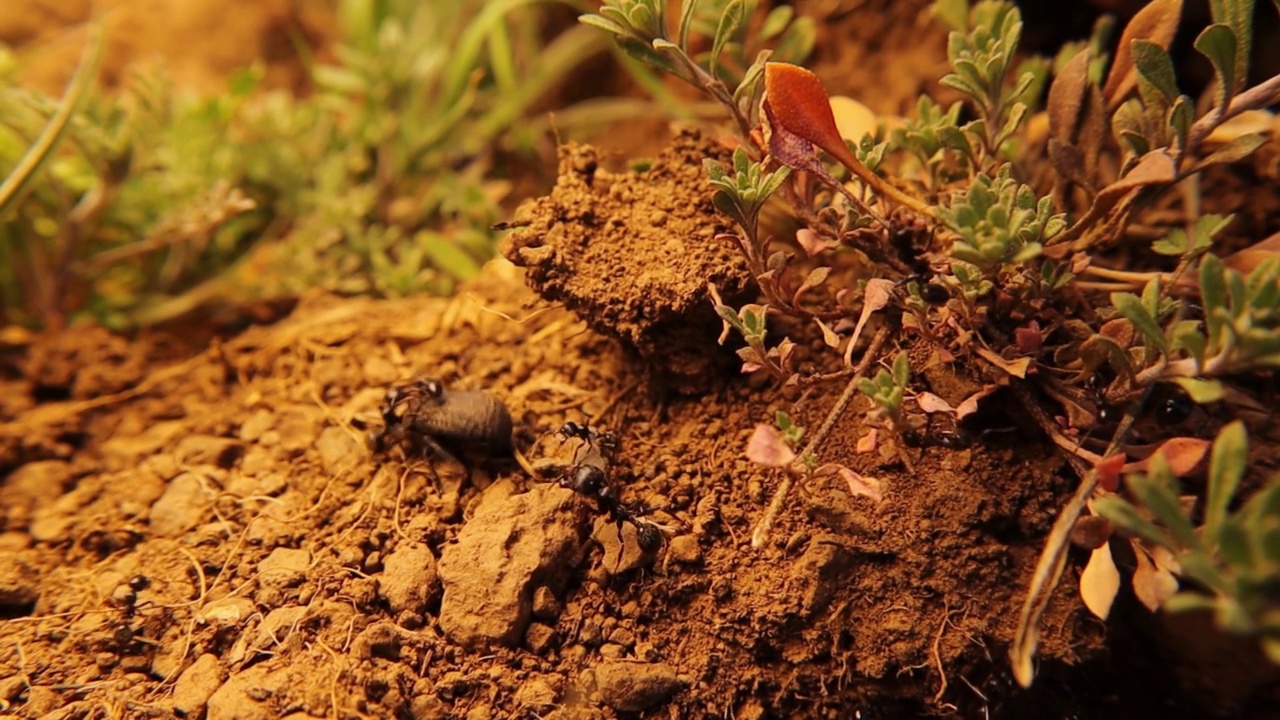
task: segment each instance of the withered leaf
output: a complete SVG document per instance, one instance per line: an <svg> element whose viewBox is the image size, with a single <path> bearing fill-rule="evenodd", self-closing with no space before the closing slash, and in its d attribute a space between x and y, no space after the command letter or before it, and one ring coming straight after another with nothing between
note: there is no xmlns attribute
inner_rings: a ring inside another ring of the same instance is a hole
<svg viewBox="0 0 1280 720"><path fill-rule="evenodd" d="M1132 18L1122 35L1103 90L1109 109L1114 110L1136 86L1138 77L1132 54L1132 41L1138 39L1148 40L1167 50L1175 36L1182 9L1182 0L1152 0Z"/></svg>
<svg viewBox="0 0 1280 720"><path fill-rule="evenodd" d="M1120 576L1114 562L1109 543L1104 543L1092 552L1090 559L1080 578L1080 594L1087 608L1098 618L1105 620L1108 616L1120 586Z"/></svg>
<svg viewBox="0 0 1280 720"><path fill-rule="evenodd" d="M1073 144L1083 111L1087 88L1089 84L1088 77L1089 53L1087 49L1078 53L1066 64L1050 86L1047 101L1047 105L1051 137L1064 144Z"/></svg>

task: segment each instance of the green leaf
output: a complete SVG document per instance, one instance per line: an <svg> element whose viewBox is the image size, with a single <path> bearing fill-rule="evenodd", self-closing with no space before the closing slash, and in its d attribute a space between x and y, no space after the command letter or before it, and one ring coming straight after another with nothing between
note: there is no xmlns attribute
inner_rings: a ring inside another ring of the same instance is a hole
<svg viewBox="0 0 1280 720"><path fill-rule="evenodd" d="M1195 112L1193 104L1190 98L1184 95L1180 95L1169 110L1166 121L1178 152L1185 151L1190 130L1195 118Z"/></svg>
<svg viewBox="0 0 1280 720"><path fill-rule="evenodd" d="M1246 430L1242 421L1237 420L1231 423L1220 432L1213 446L1211 458L1205 512L1205 526L1208 537L1213 538L1217 536L1218 530L1226 516L1227 510L1246 468L1248 450Z"/></svg>
<svg viewBox="0 0 1280 720"><path fill-rule="evenodd" d="M1161 93L1167 103L1173 103L1179 95L1173 65L1169 54L1159 44L1143 39L1134 39L1131 45L1134 64L1140 76Z"/></svg>
<svg viewBox="0 0 1280 720"><path fill-rule="evenodd" d="M908 354L904 349L897 354L893 363L893 372L892 376L894 384L899 388L905 388L909 380L910 367Z"/></svg>
<svg viewBox="0 0 1280 720"><path fill-rule="evenodd" d="M465 281L474 278L479 272L479 264L455 242L446 236L437 233L424 231L418 234L414 240L419 243L434 267L439 269L457 279Z"/></svg>
<svg viewBox="0 0 1280 720"><path fill-rule="evenodd" d="M969 6L967 0L936 0L931 8L933 16L948 30L959 32L965 32L968 28Z"/></svg>
<svg viewBox="0 0 1280 720"><path fill-rule="evenodd" d="M1179 555L1179 561L1182 567L1183 575L1192 579L1208 587L1217 593L1227 596L1232 595L1232 589L1229 583L1224 579L1212 560L1203 550L1197 550Z"/></svg>
<svg viewBox="0 0 1280 720"><path fill-rule="evenodd" d="M1176 552L1178 548L1169 535L1141 514L1136 507L1118 496L1107 495L1093 500L1093 508L1096 513L1118 527L1147 541Z"/></svg>
<svg viewBox="0 0 1280 720"><path fill-rule="evenodd" d="M1191 592L1179 592L1167 600L1163 606L1164 611L1172 613L1195 611L1211 611L1217 606L1214 599L1199 593Z"/></svg>
<svg viewBox="0 0 1280 720"><path fill-rule="evenodd" d="M1228 566L1246 571L1254 567L1255 561L1249 537L1243 525L1238 521L1232 518L1228 518L1218 527L1217 540L1221 556Z"/></svg>
<svg viewBox="0 0 1280 720"><path fill-rule="evenodd" d="M1168 347L1168 341L1156 320L1148 311L1140 299L1132 293L1116 292L1111 295L1112 303L1118 312L1132 323L1144 336L1151 345L1167 353Z"/></svg>
<svg viewBox="0 0 1280 720"><path fill-rule="evenodd" d="M1134 494L1169 530L1177 541L1184 547L1201 550L1201 544L1188 518L1184 515L1177 496L1170 488L1168 481L1172 476L1162 455L1156 454L1151 458L1152 474L1148 476L1129 476L1128 481L1129 487ZM1156 466L1163 468L1163 472L1156 472Z"/></svg>
<svg viewBox="0 0 1280 720"><path fill-rule="evenodd" d="M1214 68L1219 84L1216 95L1216 107L1225 109L1234 94L1236 86L1236 64L1238 41L1233 30L1225 24L1213 24L1204 29L1196 39L1194 45L1199 52L1209 59Z"/></svg>
<svg viewBox="0 0 1280 720"><path fill-rule="evenodd" d="M1222 345L1225 328L1224 314L1227 304L1225 269L1220 259L1209 253L1201 261L1199 272L1200 289L1202 302L1205 312L1206 333L1209 346L1216 349Z"/></svg>
<svg viewBox="0 0 1280 720"><path fill-rule="evenodd" d="M782 33L790 23L794 16L794 9L790 6L783 5L775 8L769 12L757 33L758 40L762 41L769 40Z"/></svg>
<svg viewBox="0 0 1280 720"><path fill-rule="evenodd" d="M744 5L742 0L731 0L725 7L718 24L713 40L713 46L709 61L709 68L713 76L719 77L718 69L719 59L724 46L731 41L734 34L743 21Z"/></svg>
<svg viewBox="0 0 1280 720"><path fill-rule="evenodd" d="M1220 381L1197 378L1183 377L1176 379L1177 384L1198 404L1209 404L1219 401L1225 393L1225 387Z"/></svg>
<svg viewBox="0 0 1280 720"><path fill-rule="evenodd" d="M688 38L694 15L699 0L683 0L679 23L677 33L678 46L681 51L686 52L689 50Z"/></svg>

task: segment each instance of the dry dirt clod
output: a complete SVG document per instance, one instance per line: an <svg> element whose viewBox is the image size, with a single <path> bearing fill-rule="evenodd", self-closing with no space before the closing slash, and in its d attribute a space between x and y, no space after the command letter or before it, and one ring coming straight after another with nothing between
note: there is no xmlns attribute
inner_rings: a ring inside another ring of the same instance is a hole
<svg viewBox="0 0 1280 720"><path fill-rule="evenodd" d="M152 532L158 537L177 537L196 527L204 518L204 514L211 501L198 478L193 473L184 473L168 483L163 495L151 505L150 524Z"/></svg>
<svg viewBox="0 0 1280 720"><path fill-rule="evenodd" d="M377 576L379 595L386 600L394 613L399 614L404 611L424 613L427 605L440 590L435 557L425 545L414 543L399 547L384 559L382 572Z"/></svg>
<svg viewBox="0 0 1280 720"><path fill-rule="evenodd" d="M569 490L552 486L536 486L527 493L516 495L497 503L484 503L459 534L456 543L443 549L438 571L444 588L439 620L442 629L456 642L468 647L487 643L518 644L532 616L532 590L539 585L559 588L580 555L587 531L587 507Z"/></svg>
<svg viewBox="0 0 1280 720"><path fill-rule="evenodd" d="M209 699L222 683L225 677L225 670L214 655L206 653L202 655L178 677L173 694L173 707L176 712L186 717L198 717L202 715Z"/></svg>
<svg viewBox="0 0 1280 720"><path fill-rule="evenodd" d="M33 604L39 598L38 576L30 565L18 556L6 553L0 556L0 608L17 608Z"/></svg>
<svg viewBox="0 0 1280 720"><path fill-rule="evenodd" d="M671 666L663 663L611 662L597 666L594 670L595 681L603 703L616 710L626 712L639 712L653 707L667 700L682 688L682 683Z"/></svg>
<svg viewBox="0 0 1280 720"><path fill-rule="evenodd" d="M306 573L311 561L311 556L309 552L301 549L283 548L277 548L259 564L259 582L264 587L284 588L298 585L305 579Z"/></svg>
<svg viewBox="0 0 1280 720"><path fill-rule="evenodd" d="M547 301L562 302L598 332L621 340L655 368L678 392L703 393L718 363L733 356L707 352L721 328L705 287L710 281L729 303L751 284L750 275L735 248L715 237L729 228L714 207L702 162L708 157L728 162L728 152L723 146L686 131L644 172L611 173L601 168L600 152L593 147L571 144L560 148L560 175L553 193L521 208L517 218L528 225L505 238L501 252L515 264L527 268L527 283Z"/></svg>
<svg viewBox="0 0 1280 720"><path fill-rule="evenodd" d="M835 537L816 537L792 569L792 586L800 590L801 610L805 617L810 617L826 608L842 584L847 581L854 557L850 550L837 542Z"/></svg>

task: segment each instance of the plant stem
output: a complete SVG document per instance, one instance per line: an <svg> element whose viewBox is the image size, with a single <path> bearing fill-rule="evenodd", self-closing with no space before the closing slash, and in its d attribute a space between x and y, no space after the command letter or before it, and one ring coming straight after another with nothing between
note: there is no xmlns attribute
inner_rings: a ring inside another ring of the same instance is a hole
<svg viewBox="0 0 1280 720"><path fill-rule="evenodd" d="M876 334L855 370L853 375L842 394L824 421L801 452L797 453L798 458L809 457L820 443L825 440L857 391L858 380L864 376L873 361L878 355L889 334L889 326L884 324ZM753 531L751 544L753 548L758 549L764 546L792 488L798 477L808 472L802 462L798 461L787 469L781 482L762 518Z"/></svg>
<svg viewBox="0 0 1280 720"><path fill-rule="evenodd" d="M1280 75L1276 75L1261 83L1241 93L1234 98L1224 112L1211 112L1193 124L1188 135L1187 146L1190 152L1196 150L1213 130L1227 120L1245 111L1268 107L1280 101Z"/></svg>

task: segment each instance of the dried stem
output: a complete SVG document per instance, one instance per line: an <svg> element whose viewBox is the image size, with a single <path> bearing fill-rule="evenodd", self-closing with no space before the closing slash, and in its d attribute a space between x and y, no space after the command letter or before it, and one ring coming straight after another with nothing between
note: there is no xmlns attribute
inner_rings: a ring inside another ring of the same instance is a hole
<svg viewBox="0 0 1280 720"><path fill-rule="evenodd" d="M1096 464L1084 474L1076 491L1061 511L1047 539L1032 576L1009 653L1014 677L1022 687L1029 687L1034 678L1033 657L1038 644L1039 622L1060 579L1064 569L1070 533L1100 481ZM1134 421L1134 413L1130 410L1121 420L1103 457L1107 457L1117 452Z"/></svg>
<svg viewBox="0 0 1280 720"><path fill-rule="evenodd" d="M825 440L857 391L858 380L864 376L872 362L878 355L889 334L889 326L885 325L876 333L858 365L844 391L822 424L799 454L797 462L788 468L764 515L753 531L752 540L752 547L758 549L765 544L788 496L798 477L807 474L808 468L803 464L804 458L811 456L818 445Z"/></svg>

